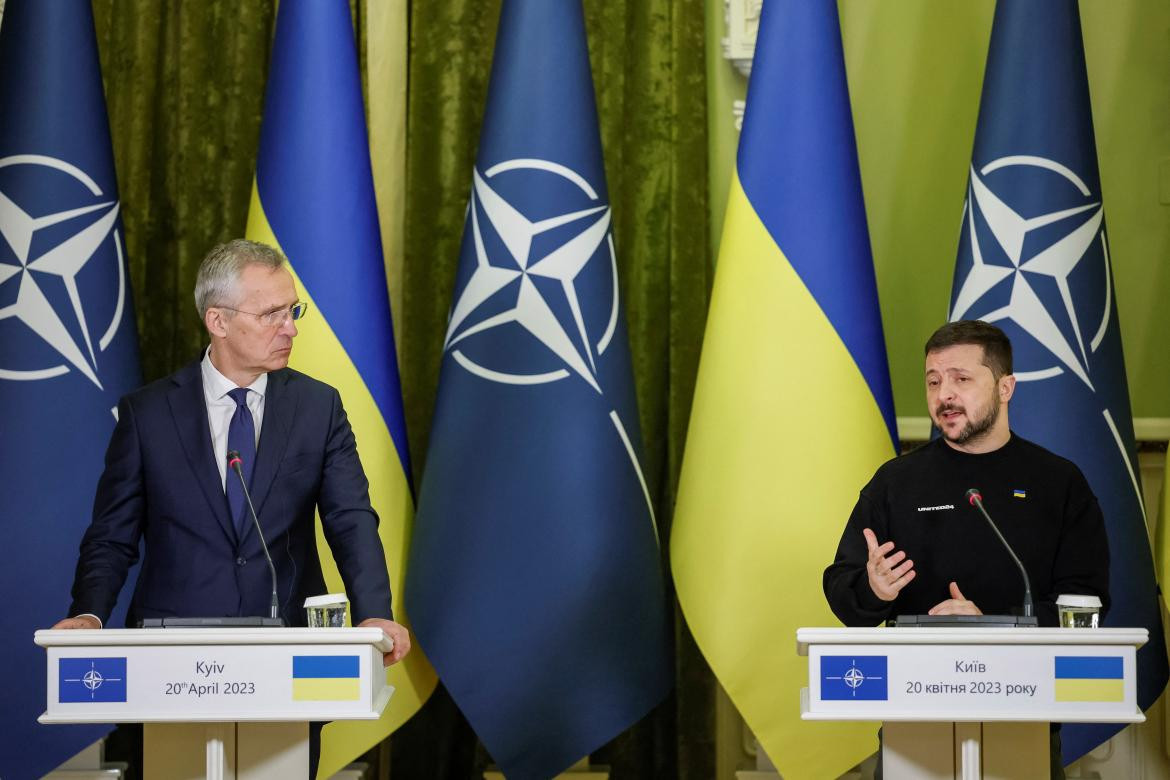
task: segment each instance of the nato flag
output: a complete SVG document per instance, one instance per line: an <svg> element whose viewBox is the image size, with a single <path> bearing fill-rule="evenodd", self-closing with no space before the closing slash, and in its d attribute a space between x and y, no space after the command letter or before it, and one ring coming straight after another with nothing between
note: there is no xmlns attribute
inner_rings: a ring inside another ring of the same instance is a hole
<svg viewBox="0 0 1170 780"><path fill-rule="evenodd" d="M821 700L839 700L846 701L869 700L888 700L888 656L822 656L820 665L821 673Z"/></svg>
<svg viewBox="0 0 1170 780"><path fill-rule="evenodd" d="M1150 641L1138 651L1138 701L1143 710L1151 706L1167 682L1167 662L1150 547L1145 523L1116 300L1112 279L1079 16L1075 0L1041 3L999 0L994 19L952 293L950 319L982 319L1000 325L1012 340L1018 384L1010 407L1013 430L1075 462L1085 474L1103 510L1109 538L1111 607L1105 625L1148 628ZM1068 724L1063 729L1064 759L1070 763L1117 732L1122 725Z"/></svg>
<svg viewBox="0 0 1170 780"><path fill-rule="evenodd" d="M78 544L88 521L118 398L139 383L137 341L119 217L120 209L90 4L60 0L8 0L0 29L0 489L4 507L0 520L7 557L3 564L3 593L10 605L0 612L0 653L9 671L21 670L21 677L4 685L0 732L0 775L6 778L39 777L109 730L106 726L40 726L35 722L45 707L44 657L31 635L64 617Z"/></svg>
<svg viewBox="0 0 1170 780"><path fill-rule="evenodd" d="M502 12L444 352L435 416L420 495L405 597L421 647L492 756L509 778L551 777L637 721L666 695L673 677L663 576L648 488L640 462L640 433L617 270L583 18L578 1L506 0Z"/></svg>

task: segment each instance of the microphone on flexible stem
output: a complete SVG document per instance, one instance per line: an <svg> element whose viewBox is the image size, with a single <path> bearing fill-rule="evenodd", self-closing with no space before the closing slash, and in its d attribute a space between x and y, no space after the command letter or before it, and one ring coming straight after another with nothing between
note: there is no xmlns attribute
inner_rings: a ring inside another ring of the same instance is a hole
<svg viewBox="0 0 1170 780"><path fill-rule="evenodd" d="M277 579L274 565L254 508L241 467L242 460L238 451L231 450L227 454L228 466L237 476L240 482L249 512L260 540L267 562L270 571L272 584L270 610L270 617L279 620Z"/></svg>
<svg viewBox="0 0 1170 780"><path fill-rule="evenodd" d="M1023 609L1025 618L1034 616L1034 607L1030 581L1026 569L991 517L983 506L982 496L979 490L971 487L965 494L968 501L972 506L976 507L986 520L1019 569L1024 582L1024 596Z"/></svg>

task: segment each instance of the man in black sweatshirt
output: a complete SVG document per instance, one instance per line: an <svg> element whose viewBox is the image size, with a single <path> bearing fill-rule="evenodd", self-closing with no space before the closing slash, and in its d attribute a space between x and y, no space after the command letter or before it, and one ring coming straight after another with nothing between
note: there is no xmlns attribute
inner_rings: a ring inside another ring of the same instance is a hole
<svg viewBox="0 0 1170 780"><path fill-rule="evenodd" d="M1017 569L990 527L966 499L967 489L978 488L985 506L1029 572L1040 625L1058 626L1055 600L1060 593L1097 595L1108 608L1108 547L1101 510L1082 473L1073 463L1011 433L1007 408L1015 388L1010 341L999 328L981 321L960 321L941 326L926 344L925 376L928 411L941 435L926 445L884 464L862 490L840 541L834 562L824 571L823 588L833 613L847 626L872 626L900 614L963 615L1013 613L1023 604L1023 584Z"/></svg>

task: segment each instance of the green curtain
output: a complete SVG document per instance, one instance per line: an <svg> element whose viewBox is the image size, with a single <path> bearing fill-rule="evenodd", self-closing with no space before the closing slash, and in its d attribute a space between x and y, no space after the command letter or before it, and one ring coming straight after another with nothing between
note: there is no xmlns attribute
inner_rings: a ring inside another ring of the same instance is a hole
<svg viewBox="0 0 1170 780"><path fill-rule="evenodd" d="M143 374L150 381L195 358L206 340L192 298L195 270L206 251L218 241L243 235L257 146L274 10L271 3L120 2L97 0L93 3L105 85L142 352Z"/></svg>
<svg viewBox="0 0 1170 780"><path fill-rule="evenodd" d="M94 1L146 379L162 377L196 356L205 339L191 299L196 266L211 244L242 235L251 189L275 10L275 1L229 2ZM665 545L682 453L712 274L707 222L707 138L703 0L585 0L585 8L623 295L626 307L650 484ZM424 461L446 323L500 6L498 0L421 0L410 5L410 27L406 238L399 333L402 381L416 482ZM672 696L639 724L594 755L593 762L610 764L614 779L659 777L708 778L714 775L714 682L677 613L676 689ZM391 769L396 777L469 778L489 760L441 688L419 715L392 737ZM352 3L360 32L366 0Z"/></svg>

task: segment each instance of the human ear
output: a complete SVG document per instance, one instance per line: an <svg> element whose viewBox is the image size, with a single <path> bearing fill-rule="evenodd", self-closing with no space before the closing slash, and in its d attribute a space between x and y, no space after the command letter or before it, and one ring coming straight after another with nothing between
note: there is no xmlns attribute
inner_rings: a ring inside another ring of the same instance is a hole
<svg viewBox="0 0 1170 780"><path fill-rule="evenodd" d="M1000 378L999 383L999 393L1001 401L1006 403L1012 398L1016 384L1016 377L1011 373Z"/></svg>
<svg viewBox="0 0 1170 780"><path fill-rule="evenodd" d="M204 316L204 323L210 335L221 338L226 337L226 319L222 310L217 308L208 308Z"/></svg>

